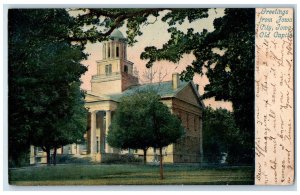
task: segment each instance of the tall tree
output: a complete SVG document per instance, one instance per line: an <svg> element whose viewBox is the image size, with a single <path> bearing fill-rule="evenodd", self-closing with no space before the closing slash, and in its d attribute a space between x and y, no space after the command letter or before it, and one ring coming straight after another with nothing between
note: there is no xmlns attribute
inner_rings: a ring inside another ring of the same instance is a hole
<svg viewBox="0 0 300 195"><path fill-rule="evenodd" d="M140 91L135 94L130 95L123 98L118 106L108 136L108 141L111 146L125 149L129 148L138 149L143 149L144 153L144 163L146 160L146 152L149 147L159 148L160 154L160 178L163 179L163 159L162 148L176 142L182 135L184 131L180 120L176 116L171 114L169 108L160 101L160 97L152 90L147 91Z"/></svg>
<svg viewBox="0 0 300 195"><path fill-rule="evenodd" d="M9 56L8 60L9 80L9 156L12 161L16 161L22 152L28 152L30 144L41 147L47 154L47 161L49 164L50 154L50 149L55 149L59 146L74 142L81 138L86 128L86 114L83 104L83 93L80 89L80 76L88 69L80 63L81 60L86 59L86 55L82 52L83 46L69 42L68 38L72 29L76 28L76 23L68 14L65 9L10 9L9 14L8 30L9 36Z"/></svg>
<svg viewBox="0 0 300 195"><path fill-rule="evenodd" d="M152 100L148 106L150 107L149 118L152 122L151 127L152 125L152 131L154 136L154 140L152 144L150 145L154 148L159 148L160 158L160 179L163 179L163 158L162 149L172 143L175 143L184 133L184 129L182 125L180 120L175 115L171 114L171 113L168 107L161 102L159 100L159 96L158 96Z"/></svg>
<svg viewBox="0 0 300 195"><path fill-rule="evenodd" d="M119 104L115 114L113 118L107 138L109 145L116 148L127 149L139 149L143 150L144 156L144 164L146 164L146 158L148 149L151 145L154 139L153 133L151 127L151 121L149 117L149 105L154 97L155 99L157 95L148 91L141 91L129 96L122 97Z"/></svg>

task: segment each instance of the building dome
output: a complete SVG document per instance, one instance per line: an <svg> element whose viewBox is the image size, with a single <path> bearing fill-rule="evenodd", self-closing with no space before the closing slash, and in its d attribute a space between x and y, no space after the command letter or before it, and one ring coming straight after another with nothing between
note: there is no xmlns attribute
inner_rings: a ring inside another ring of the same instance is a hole
<svg viewBox="0 0 300 195"><path fill-rule="evenodd" d="M114 29L110 36L111 39L125 39L125 37L123 35L118 29Z"/></svg>

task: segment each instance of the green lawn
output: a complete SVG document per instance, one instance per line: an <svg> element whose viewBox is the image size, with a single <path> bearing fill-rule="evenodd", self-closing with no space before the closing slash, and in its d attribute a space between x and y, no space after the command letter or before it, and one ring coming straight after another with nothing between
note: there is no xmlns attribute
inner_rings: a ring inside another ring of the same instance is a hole
<svg viewBox="0 0 300 195"><path fill-rule="evenodd" d="M199 184L254 184L253 172L253 168L249 167L211 168L203 168L196 166L186 166L164 165L164 180L159 179L159 166L143 165L103 165L66 165L30 167L9 170L9 176L10 184L15 185L148 185L171 184L181 185L182 184L190 184L194 185Z"/></svg>

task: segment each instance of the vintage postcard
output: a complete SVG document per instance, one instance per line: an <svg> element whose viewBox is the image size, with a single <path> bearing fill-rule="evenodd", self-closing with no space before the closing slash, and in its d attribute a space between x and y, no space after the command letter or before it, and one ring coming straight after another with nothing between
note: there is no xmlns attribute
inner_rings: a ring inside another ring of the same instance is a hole
<svg viewBox="0 0 300 195"><path fill-rule="evenodd" d="M9 186L111 185L294 185L294 9L290 7L266 8L173 8L104 8L8 9L8 168Z"/></svg>

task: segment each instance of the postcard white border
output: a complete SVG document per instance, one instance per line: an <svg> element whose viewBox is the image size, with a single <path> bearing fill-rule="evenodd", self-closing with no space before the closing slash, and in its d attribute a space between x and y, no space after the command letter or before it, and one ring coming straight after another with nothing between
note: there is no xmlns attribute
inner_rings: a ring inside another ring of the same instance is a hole
<svg viewBox="0 0 300 195"><path fill-rule="evenodd" d="M21 8L32 7L36 8L49 7L89 7L97 5L98 2L93 0L86 0L84 4L79 4L83 1L69 1L67 0L63 2L57 0L41 2L37 0L32 0L26 1L26 5L22 0L4 0L2 3L1 12L3 19L1 23L3 27L1 30L1 42L3 46L1 54L3 65L0 70L2 80L1 89L1 110L3 110L0 124L3 124L3 130L1 136L3 143L2 145L3 157L1 157L1 172L3 176L3 181L2 186L4 190L13 190L30 191L34 190L49 191L75 191L80 191L85 190L89 191L94 190L101 190L108 191L112 190L133 191L140 190L144 191L153 190L157 191L158 190L197 191L239 191L250 190L252 191L271 190L280 191L293 191L297 189L297 171L295 174L295 185L291 186L213 186L94 186L96 187L88 186L40 187L13 187L8 185L8 181L6 175L8 175L7 168L7 119L7 58L7 35L6 31L7 17L7 9L20 7ZM297 102L298 81L296 75L300 74L296 66L298 59L297 53L298 47L297 40L299 29L297 25L298 17L297 11L298 5L296 0L288 0L282 1L277 4L270 0L266 1L261 1L257 0L253 1L248 0L243 2L239 1L232 1L233 4L224 4L224 2L220 0L219 1L213 0L209 1L210 4L198 4L197 0L189 1L184 1L185 4L177 3L175 5L174 1L164 1L156 0L151 4L142 4L143 7L153 7L153 5L159 7L163 6L182 7L188 7L197 5L197 7L254 7L252 8L261 7L293 7L295 11L295 35L294 39L295 43L295 69L294 67L295 75L295 104L296 108L295 113L295 149L297 145L298 135L296 131L298 126L297 122L297 111L299 108ZM119 0L112 0L107 4L103 5L103 7L116 7L121 4L125 7L139 7L142 5L138 5L133 1L126 2ZM297 157L298 152L296 149L295 164L296 172L297 170ZM231 195L234 192L230 192Z"/></svg>

